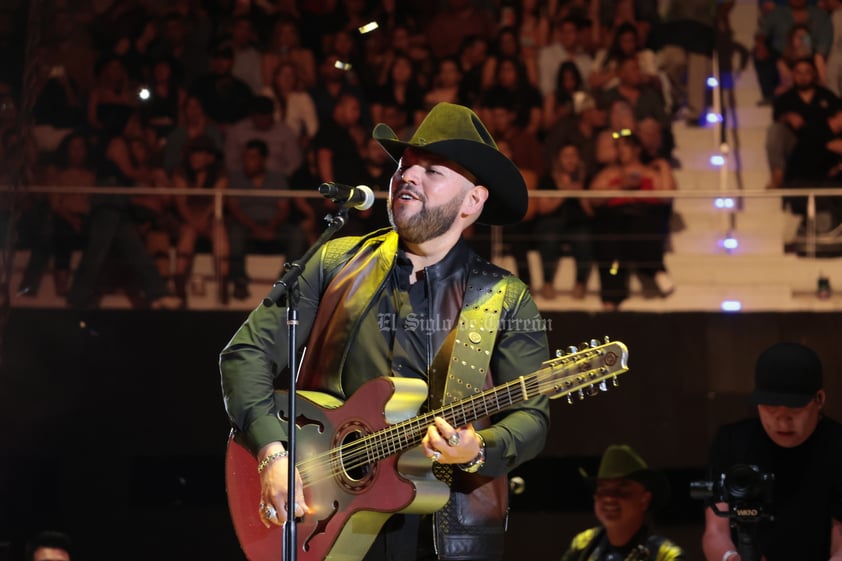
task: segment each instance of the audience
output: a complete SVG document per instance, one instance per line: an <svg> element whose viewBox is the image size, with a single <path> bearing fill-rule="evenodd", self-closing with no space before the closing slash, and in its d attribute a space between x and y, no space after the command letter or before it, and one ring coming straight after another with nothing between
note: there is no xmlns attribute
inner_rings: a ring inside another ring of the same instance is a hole
<svg viewBox="0 0 842 561"><path fill-rule="evenodd" d="M60 185L81 184L200 188L246 187L312 189L318 181L384 185L382 159L368 140L373 123L383 121L407 138L431 105L443 101L468 104L489 121L489 127L536 189L587 189L602 168L617 166L608 130L628 129L640 137L640 164L663 183L661 165L672 149L670 100L682 98L689 109L705 102L691 102L679 60L668 80L661 79L654 52L669 42L658 38L660 27L653 0L479 2L449 0L436 10L420 2L362 1L315 3L203 3L184 0L170 4L140 3L108 8L91 28L74 29L74 16L61 7L51 16L50 51L42 71L46 85L35 111L40 162L32 171L47 177L45 163L68 149L66 171L51 166L50 180ZM249 218L258 200L244 197L225 207L223 222L213 219L210 197L74 197L62 195L42 200L39 235L31 236L31 272L20 287L34 295L50 254L56 254L55 279L62 295L72 278L71 305L93 307L119 247L138 259L131 259L141 305L167 295L167 280L183 304L192 260L199 239L209 240L219 276L234 284L234 295L242 299L249 291L243 260L253 238L277 241L276 222L284 220L306 243L318 235L318 218L336 208L322 199L287 198L287 209L269 205L271 216ZM548 199L546 208L531 204L535 219L525 236L543 231L545 275L553 274L558 251L569 244L579 263L573 295L583 295L589 258L584 248L570 242L570 228L588 231L594 218L574 199ZM672 1L665 24L694 16L693 7ZM69 272L68 251L84 245L81 270ZM359 227L382 225L383 216L360 216ZM820 55L829 47L811 27L810 36ZM283 250L292 257L304 249L295 238ZM364 32L360 26L376 20L380 29ZM790 0L788 10L814 12ZM253 161L248 171L242 158L248 153ZM169 262L173 244L177 246L175 263Z"/></svg>

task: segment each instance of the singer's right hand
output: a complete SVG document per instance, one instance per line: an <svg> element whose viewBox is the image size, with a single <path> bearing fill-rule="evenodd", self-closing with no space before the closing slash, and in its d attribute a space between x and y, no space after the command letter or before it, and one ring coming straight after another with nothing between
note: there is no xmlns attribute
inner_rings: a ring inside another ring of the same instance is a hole
<svg viewBox="0 0 842 561"><path fill-rule="evenodd" d="M271 524L282 525L287 521L288 477L288 457L283 457L275 460L267 466L260 475L261 483L260 504L258 505L260 519L267 528L271 527ZM294 516L299 519L311 511L304 500L303 486L299 471L296 468L295 481L295 499ZM267 446L257 455L259 460L284 449L278 442Z"/></svg>

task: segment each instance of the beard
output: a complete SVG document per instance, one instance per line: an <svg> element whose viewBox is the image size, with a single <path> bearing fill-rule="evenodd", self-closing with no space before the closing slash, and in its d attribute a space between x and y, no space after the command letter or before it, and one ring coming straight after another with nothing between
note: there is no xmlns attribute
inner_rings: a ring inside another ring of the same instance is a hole
<svg viewBox="0 0 842 561"><path fill-rule="evenodd" d="M393 211L391 199L389 202L388 209L389 222L403 240L414 244L422 243L443 235L453 224L458 216L465 193L463 192L458 194L445 204L431 208L427 206L426 198L421 200L422 208L416 215L396 217Z"/></svg>

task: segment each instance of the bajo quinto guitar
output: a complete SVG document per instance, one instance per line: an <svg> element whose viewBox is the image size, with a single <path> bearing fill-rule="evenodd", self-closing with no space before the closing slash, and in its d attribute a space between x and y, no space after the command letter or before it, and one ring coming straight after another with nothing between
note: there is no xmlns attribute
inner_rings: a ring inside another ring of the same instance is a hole
<svg viewBox="0 0 842 561"><path fill-rule="evenodd" d="M394 513L432 513L443 507L449 496L449 488L433 476L430 461L420 450L419 445L434 417L441 416L454 426L462 426L540 395L556 398L567 395L570 402L607 390L609 383L617 386L617 376L627 371L628 349L623 343L592 341L567 355L560 353L535 372L421 415L417 412L427 396L427 385L418 379L382 377L367 382L345 402L317 392L300 391L297 406L297 466L302 478L304 495L312 511L297 523L297 557L302 561L357 561L363 557L386 520ZM284 534L282 527L264 528L258 516L260 485L256 460L232 432L226 459L226 477L229 505L236 534L249 561L282 561ZM286 418L283 410L278 418Z"/></svg>

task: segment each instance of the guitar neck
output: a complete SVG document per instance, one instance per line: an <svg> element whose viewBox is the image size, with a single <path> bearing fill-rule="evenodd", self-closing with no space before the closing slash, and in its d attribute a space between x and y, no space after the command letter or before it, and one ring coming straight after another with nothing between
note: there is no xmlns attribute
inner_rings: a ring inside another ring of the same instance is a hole
<svg viewBox="0 0 842 561"><path fill-rule="evenodd" d="M492 415L541 394L539 390L538 373L534 373L482 392L470 397L405 421L392 425L387 428L369 435L368 444L370 461L378 461L413 447L419 445L435 417L441 417L454 427L464 426L481 418Z"/></svg>

